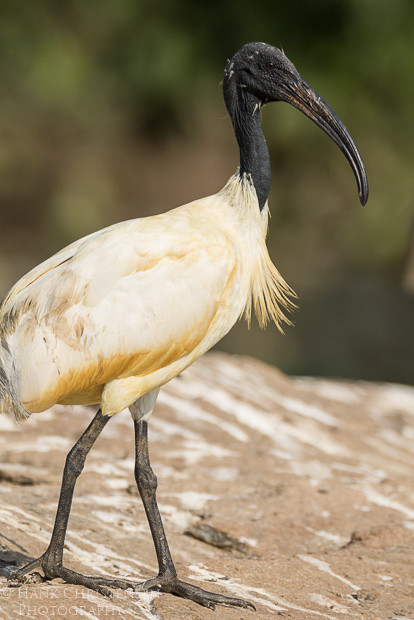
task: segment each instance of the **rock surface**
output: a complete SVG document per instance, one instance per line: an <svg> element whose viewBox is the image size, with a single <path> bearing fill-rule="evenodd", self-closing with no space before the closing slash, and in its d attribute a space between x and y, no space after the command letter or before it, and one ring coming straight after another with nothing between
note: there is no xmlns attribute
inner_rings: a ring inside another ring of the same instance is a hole
<svg viewBox="0 0 414 620"><path fill-rule="evenodd" d="M270 618L311 619L414 619L414 387L290 377L255 360L214 353L206 356L163 389L149 427L152 463L159 480L158 497L172 551L180 576L209 589L250 599L258 611L222 607L212 611L168 594L115 592L112 601L81 587L67 585L58 580L9 588L5 578L14 567L42 554L50 537L65 456L94 413L93 409L60 407L32 417L27 424L15 425L6 415L0 416L0 619L31 618L105 618L262 620ZM76 490L64 555L66 565L79 571L143 580L156 573L156 561L145 516L133 482L133 431L130 416L123 411L110 422L90 454Z"/></svg>

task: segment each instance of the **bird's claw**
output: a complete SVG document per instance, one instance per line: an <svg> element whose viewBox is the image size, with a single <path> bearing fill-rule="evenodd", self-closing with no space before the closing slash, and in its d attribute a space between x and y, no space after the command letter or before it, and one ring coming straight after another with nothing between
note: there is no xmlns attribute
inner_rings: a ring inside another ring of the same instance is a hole
<svg viewBox="0 0 414 620"><path fill-rule="evenodd" d="M217 604L221 604L236 607L249 608L256 612L255 606L250 601L207 591L199 587L180 580L175 576L164 577L158 576L135 586L134 591L147 591L152 589L156 589L161 592L171 593L186 599L192 600L200 605L210 609L215 610Z"/></svg>

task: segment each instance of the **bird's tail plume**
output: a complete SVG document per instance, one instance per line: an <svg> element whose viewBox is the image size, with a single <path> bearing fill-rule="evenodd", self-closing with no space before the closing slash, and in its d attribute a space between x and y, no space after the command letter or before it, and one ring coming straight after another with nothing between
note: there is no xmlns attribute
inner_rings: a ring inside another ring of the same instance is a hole
<svg viewBox="0 0 414 620"><path fill-rule="evenodd" d="M16 372L15 371L13 360L10 350L5 340L1 337L0 344L0 413L7 411L13 414L16 420L19 421L26 419L30 415L23 405L18 396L15 383Z"/></svg>

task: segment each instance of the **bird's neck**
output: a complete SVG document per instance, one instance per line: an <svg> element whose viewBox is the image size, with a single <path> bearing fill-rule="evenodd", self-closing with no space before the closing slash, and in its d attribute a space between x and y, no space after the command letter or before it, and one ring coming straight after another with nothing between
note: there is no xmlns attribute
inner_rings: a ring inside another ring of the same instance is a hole
<svg viewBox="0 0 414 620"><path fill-rule="evenodd" d="M255 188L261 211L267 201L270 190L271 178L271 170L269 152L261 127L260 101L253 95L242 91L232 118L235 134L239 145L240 153L240 176L246 175L250 176Z"/></svg>

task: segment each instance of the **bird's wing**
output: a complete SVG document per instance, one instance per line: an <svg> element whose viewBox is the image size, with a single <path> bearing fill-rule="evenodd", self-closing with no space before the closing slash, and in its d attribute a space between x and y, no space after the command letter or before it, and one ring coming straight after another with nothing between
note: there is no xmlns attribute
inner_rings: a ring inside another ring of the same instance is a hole
<svg viewBox="0 0 414 620"><path fill-rule="evenodd" d="M67 246L32 269L17 281L1 302L0 307L0 312L8 305L9 305L18 294L39 278L49 271L54 269L72 258L80 246L87 242L91 238L98 235L100 233L94 233L78 240Z"/></svg>
<svg viewBox="0 0 414 620"><path fill-rule="evenodd" d="M9 325L9 342L13 349L21 378L23 403L56 401L96 388L121 377L150 374L189 354L205 338L226 295L226 287L234 275L235 251L230 239L215 227L197 226L197 218L171 212L165 215L122 223L100 232L73 246L70 251L43 263L43 272L34 270L25 288L23 279L18 289L9 296L4 308L3 325ZM217 340L223 335L223 328L217 328ZM237 316L224 330L228 331Z"/></svg>

